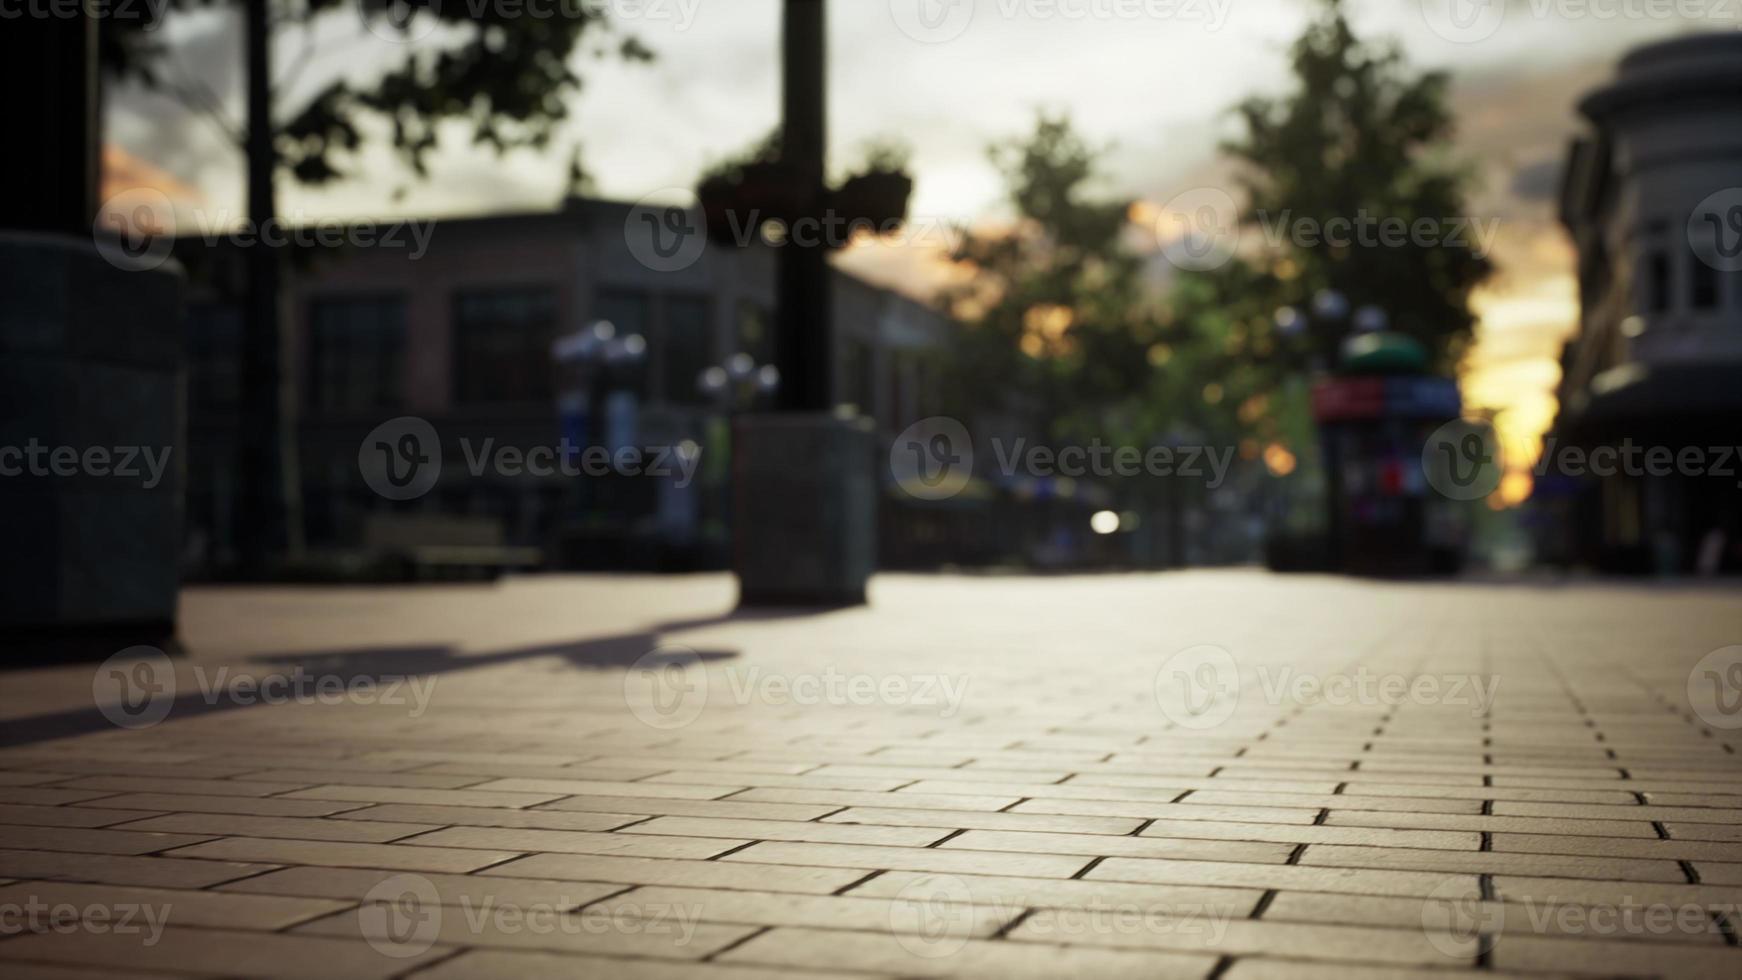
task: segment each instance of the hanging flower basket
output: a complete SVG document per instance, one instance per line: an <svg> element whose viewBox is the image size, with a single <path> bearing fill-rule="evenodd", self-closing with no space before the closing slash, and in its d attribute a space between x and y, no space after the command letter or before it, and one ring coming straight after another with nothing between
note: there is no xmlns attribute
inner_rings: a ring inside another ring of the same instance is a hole
<svg viewBox="0 0 1742 980"><path fill-rule="evenodd" d="M834 194L835 207L841 218L850 223L868 222L880 233L891 231L905 221L914 184L912 178L899 170L874 170L848 178Z"/></svg>

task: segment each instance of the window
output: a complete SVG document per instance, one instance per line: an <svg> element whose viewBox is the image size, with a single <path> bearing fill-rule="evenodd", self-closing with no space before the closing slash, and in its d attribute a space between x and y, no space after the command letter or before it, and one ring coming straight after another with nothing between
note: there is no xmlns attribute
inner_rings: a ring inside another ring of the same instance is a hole
<svg viewBox="0 0 1742 980"><path fill-rule="evenodd" d="M237 307L215 304L195 304L188 310L188 393L191 412L197 414L234 412L239 406L241 370L241 317Z"/></svg>
<svg viewBox="0 0 1742 980"><path fill-rule="evenodd" d="M545 287L463 292L456 297L453 330L454 403L467 405L541 402L552 399L551 345L555 335L556 303L554 293Z"/></svg>
<svg viewBox="0 0 1742 980"><path fill-rule="evenodd" d="M641 336L651 352L654 338L649 335L651 315L651 300L646 292L617 289L601 289L596 298L592 319L609 321L615 329L615 338L622 339L634 335ZM643 366L632 368L620 367L614 371L610 386L612 390L628 391L643 399L646 395L646 372Z"/></svg>
<svg viewBox="0 0 1742 980"><path fill-rule="evenodd" d="M1689 254L1690 277L1690 305L1695 310L1711 310L1720 307L1719 289L1720 285L1718 270L1705 259L1696 253Z"/></svg>
<svg viewBox="0 0 1742 980"><path fill-rule="evenodd" d="M316 411L353 412L395 407L402 403L405 326L404 302L398 297L350 297L315 301L310 308L307 358L310 406Z"/></svg>
<svg viewBox="0 0 1742 980"><path fill-rule="evenodd" d="M771 313L755 304L745 301L740 304L737 321L737 338L733 352L749 353L759 365L775 362L774 332Z"/></svg>
<svg viewBox="0 0 1742 980"><path fill-rule="evenodd" d="M1661 313L1669 311L1671 307L1670 292L1670 269L1668 253L1660 249L1654 249L1646 254L1644 289L1644 307L1646 312Z"/></svg>
<svg viewBox="0 0 1742 980"><path fill-rule="evenodd" d="M700 391L698 380L704 370L715 362L712 323L712 303L707 297L672 297L667 300L661 351L663 359L662 373L665 400L679 404L700 404L711 400Z"/></svg>

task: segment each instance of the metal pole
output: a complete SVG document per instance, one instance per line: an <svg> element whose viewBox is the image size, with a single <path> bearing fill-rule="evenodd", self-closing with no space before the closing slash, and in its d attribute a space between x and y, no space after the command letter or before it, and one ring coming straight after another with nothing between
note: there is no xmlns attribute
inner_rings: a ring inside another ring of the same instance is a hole
<svg viewBox="0 0 1742 980"><path fill-rule="evenodd" d="M818 412L832 409L832 340L831 295L826 249L814 227L803 245L790 238L780 252L778 267L776 330L776 362L783 381L774 401L778 411ZM826 206L826 0L785 0L783 26L783 160L804 190L803 215L820 219Z"/></svg>
<svg viewBox="0 0 1742 980"><path fill-rule="evenodd" d="M75 235L89 239L97 209L100 164L96 38L96 21L84 12L73 16L21 17L8 20L0 31L0 87L5 93L5 130L15 138L4 164L8 185L14 189L0 215L0 225L8 229Z"/></svg>

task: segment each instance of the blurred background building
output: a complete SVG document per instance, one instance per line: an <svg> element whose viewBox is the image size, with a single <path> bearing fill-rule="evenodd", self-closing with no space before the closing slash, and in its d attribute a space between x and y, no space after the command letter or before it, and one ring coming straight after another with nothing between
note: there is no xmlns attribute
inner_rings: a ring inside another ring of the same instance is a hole
<svg viewBox="0 0 1742 980"><path fill-rule="evenodd" d="M654 271L633 255L624 230L632 205L575 198L552 212L442 220L426 254L414 261L401 249L304 250L285 284L287 372L296 409L305 571L311 574L356 572L406 545L473 547L482 565L555 563L564 567L674 569L724 567L730 416L764 403L777 379L772 374L773 248L708 245L694 263L674 271ZM222 570L230 560L239 388L239 254L186 239L181 250L193 274L188 333L189 451L188 562L195 575ZM836 271L837 392L877 423L886 446L899 420L920 417L937 401L935 355L948 336L948 321L920 303ZM461 446L526 449L557 446L565 436L576 446L636 447L700 454L694 482L680 488L677 479L506 475L491 468L473 475ZM372 428L400 414L425 418L443 435L445 478L422 499L399 503L380 498L358 478L358 449ZM610 323L592 355L559 365L553 344Z"/></svg>
<svg viewBox="0 0 1742 980"><path fill-rule="evenodd" d="M1698 450L1714 466L1711 449L1734 447L1742 405L1742 229L1742 34L1717 33L1679 38L1642 47L1623 58L1613 81L1586 95L1578 105L1592 131L1572 144L1561 185L1561 217L1576 245L1581 316L1579 330L1563 351L1559 417L1548 434L1534 504L1548 517L1541 545L1544 559L1617 571L1690 572L1700 563L1702 549L1733 550L1742 508L1738 478L1676 466L1670 473L1619 472L1603 475L1565 473L1558 453L1604 446Z"/></svg>

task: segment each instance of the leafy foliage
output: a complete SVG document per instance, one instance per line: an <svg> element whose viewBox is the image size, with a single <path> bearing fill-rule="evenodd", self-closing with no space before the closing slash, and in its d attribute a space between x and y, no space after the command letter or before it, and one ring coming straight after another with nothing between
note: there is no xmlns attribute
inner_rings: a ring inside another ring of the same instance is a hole
<svg viewBox="0 0 1742 980"><path fill-rule="evenodd" d="M346 17L384 39L374 49L395 51L380 74L364 85L340 78L328 82L298 107L278 107L276 148L280 164L302 183L321 184L343 177L343 160L362 146L361 121L371 118L385 123L398 156L419 177L426 176L429 153L438 146L441 127L452 122L470 123L473 141L502 153L519 148L546 149L565 121L582 80L568 65L574 52L639 61L651 60L652 53L633 37L615 35L595 4L553 5L550 16L529 16L522 6L433 0L280 0L272 5L274 32L296 27L309 32L326 17ZM142 18L110 21L102 45L103 62L113 72L161 89L170 85L162 62L174 54ZM163 8L172 19L176 11L243 6L248 0L169 0ZM589 48L582 41L602 38ZM396 33L407 43L391 42Z"/></svg>
<svg viewBox="0 0 1742 980"><path fill-rule="evenodd" d="M1470 175L1449 160L1453 123L1446 101L1449 78L1442 72L1410 73L1395 43L1365 43L1352 32L1340 0L1324 0L1321 15L1292 46L1291 59L1297 88L1280 98L1251 97L1236 108L1246 134L1223 147L1239 164L1248 224L1306 219L1322 227L1332 219L1353 220L1365 215L1410 225L1427 220L1442 238L1469 215L1465 194ZM1470 292L1491 273L1490 263L1467 239L1461 244L1409 242L1379 247L1294 244L1285 236L1259 253L1206 275L1226 313L1245 323L1253 340L1267 339L1273 368L1295 373L1313 364L1332 364L1348 324L1316 320L1298 342L1276 336L1272 316L1283 305L1307 310L1314 295L1327 288L1342 293L1353 306L1374 305L1388 313L1391 327L1422 342L1441 370L1453 369L1469 342L1473 320L1468 304Z"/></svg>

